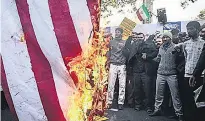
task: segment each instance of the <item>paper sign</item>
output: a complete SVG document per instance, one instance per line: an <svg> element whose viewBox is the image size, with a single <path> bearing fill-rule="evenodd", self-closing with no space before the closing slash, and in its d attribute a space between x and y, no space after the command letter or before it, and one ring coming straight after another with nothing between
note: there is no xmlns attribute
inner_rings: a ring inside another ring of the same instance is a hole
<svg viewBox="0 0 205 121"><path fill-rule="evenodd" d="M127 39L131 34L136 25L136 23L129 19L125 17L122 22L121 21L120 28L124 29L123 30L123 40L127 40Z"/></svg>

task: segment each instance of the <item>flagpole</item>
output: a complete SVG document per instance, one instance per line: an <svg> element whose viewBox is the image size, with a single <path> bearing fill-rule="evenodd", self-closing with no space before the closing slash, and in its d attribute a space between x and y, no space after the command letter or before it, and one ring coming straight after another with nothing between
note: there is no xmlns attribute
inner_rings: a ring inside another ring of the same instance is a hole
<svg viewBox="0 0 205 121"><path fill-rule="evenodd" d="M145 0L143 0L143 4L145 4ZM143 20L143 24L145 24L145 20Z"/></svg>

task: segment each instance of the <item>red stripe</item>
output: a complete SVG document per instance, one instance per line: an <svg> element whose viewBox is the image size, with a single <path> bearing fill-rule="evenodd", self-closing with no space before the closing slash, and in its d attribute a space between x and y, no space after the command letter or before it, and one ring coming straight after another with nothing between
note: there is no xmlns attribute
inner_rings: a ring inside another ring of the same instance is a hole
<svg viewBox="0 0 205 121"><path fill-rule="evenodd" d="M143 21L143 19L141 15L140 14L139 10L137 10L137 15L139 20L142 21Z"/></svg>
<svg viewBox="0 0 205 121"><path fill-rule="evenodd" d="M52 73L51 68L47 59L43 53L37 41L34 30L32 25L31 20L29 13L29 9L28 5L27 0L16 0L16 1L18 12L23 30L24 32L28 50L31 61L32 67L33 73L34 71L35 78L37 82L37 85L41 100L42 103L45 111L45 113L49 121L66 121L66 120L60 107L59 101L57 95L54 83L54 81Z"/></svg>
<svg viewBox="0 0 205 121"><path fill-rule="evenodd" d="M67 64L71 61L70 59L77 56L82 52L82 50L77 35L72 18L71 19L70 10L67 1L68 0L48 0L49 7L53 24L54 25L54 29L57 39L60 49L65 65L67 66ZM77 79L78 81L76 74L72 73L71 72L71 77L72 77L75 83L77 83ZM69 70L69 67L66 68ZM69 59L65 59L68 58L70 58Z"/></svg>
<svg viewBox="0 0 205 121"><path fill-rule="evenodd" d="M1 60L1 82L4 94L5 94L5 97L9 106L11 112L14 116L15 120L18 121L19 120L15 110L13 102L11 96L8 85L5 72L3 64L2 56L0 62Z"/></svg>

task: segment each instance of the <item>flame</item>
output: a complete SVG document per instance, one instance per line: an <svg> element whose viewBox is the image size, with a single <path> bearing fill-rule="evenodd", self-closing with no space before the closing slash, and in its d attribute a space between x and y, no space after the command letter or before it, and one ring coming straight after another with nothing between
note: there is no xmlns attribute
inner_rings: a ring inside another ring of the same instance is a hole
<svg viewBox="0 0 205 121"><path fill-rule="evenodd" d="M77 89L74 93L69 99L69 103L70 105L68 115L70 121L98 121L102 119L104 120L104 117L100 118L99 115L102 116L104 115L105 104L106 98L106 93L107 75L108 77L107 71L105 68L106 60L107 62L106 53L108 50L107 46L107 42L103 39L102 33L96 33L98 37L98 39L93 38L92 40L92 44L89 44L88 49L79 56L73 59L69 64L71 68L70 72L71 71L73 71L77 74L78 80Z"/></svg>
<svg viewBox="0 0 205 121"><path fill-rule="evenodd" d="M96 5L95 4L94 9L97 14L96 14L90 18L92 18L93 28L93 37L90 39L87 47L82 54L72 59L72 61L68 63L71 72L75 72L77 74L78 80L77 88L76 89L72 96L69 97L69 105L68 109L67 117L69 121L102 121L107 119L108 118L104 117L106 104L107 79L108 75L106 68L105 69L107 59L106 54L108 50L107 43L108 45L108 39L104 39L103 34L104 36L103 31L99 31L100 6L99 5L96 9ZM101 0L98 0L98 6Z"/></svg>
<svg viewBox="0 0 205 121"><path fill-rule="evenodd" d="M25 37L23 33L20 35L20 42L24 42L25 41Z"/></svg>

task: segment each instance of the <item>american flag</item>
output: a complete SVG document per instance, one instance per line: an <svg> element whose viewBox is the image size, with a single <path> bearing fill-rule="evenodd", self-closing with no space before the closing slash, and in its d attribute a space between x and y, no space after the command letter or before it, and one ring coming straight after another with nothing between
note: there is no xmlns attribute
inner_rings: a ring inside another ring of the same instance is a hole
<svg viewBox="0 0 205 121"><path fill-rule="evenodd" d="M69 73L69 67L65 67L70 60L65 58L73 58L80 54L84 50L93 27L92 24L91 16L95 15L95 11L97 0L1 0L1 27L2 31L1 44L1 83L8 103L12 113L15 115L16 120L23 121L65 121L69 120L67 116L68 106L69 106L68 97L75 88L74 76Z"/></svg>

